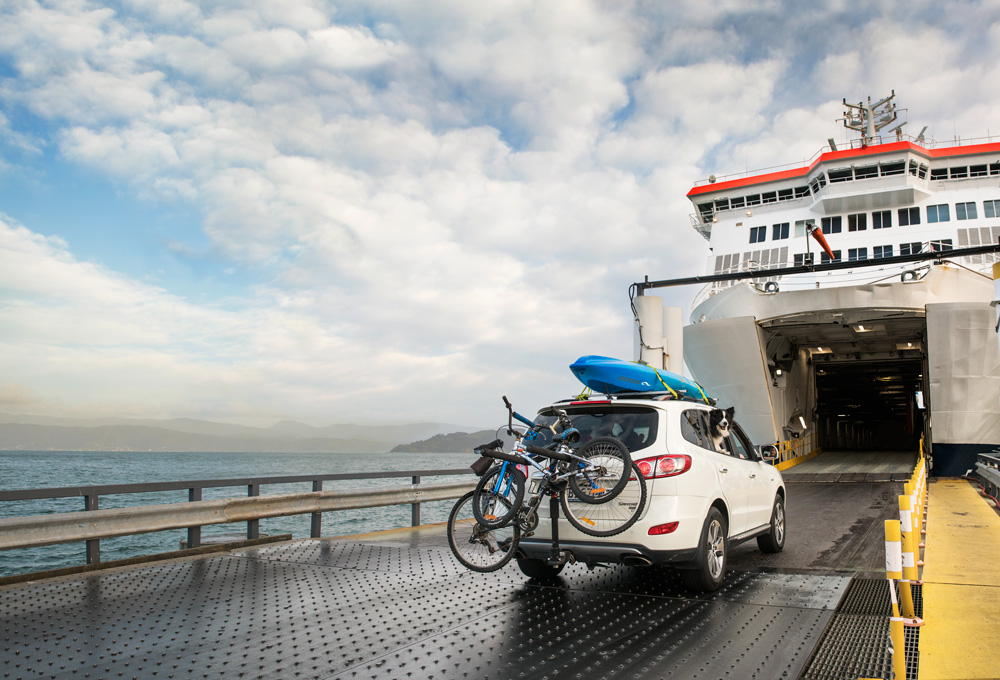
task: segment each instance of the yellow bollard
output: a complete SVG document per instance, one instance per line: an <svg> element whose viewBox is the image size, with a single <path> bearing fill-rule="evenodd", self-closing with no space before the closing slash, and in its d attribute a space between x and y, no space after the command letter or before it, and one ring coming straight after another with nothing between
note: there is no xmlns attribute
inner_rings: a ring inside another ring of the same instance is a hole
<svg viewBox="0 0 1000 680"><path fill-rule="evenodd" d="M885 520L886 569L892 606L892 615L890 619L890 640L889 651L892 657L892 668L897 679L905 679L906 675L904 629L893 580L902 578L902 564L900 522L893 520Z"/></svg>
<svg viewBox="0 0 1000 680"><path fill-rule="evenodd" d="M911 582L918 580L917 562L914 550L914 535L912 528L910 497L905 496L898 496L900 521L901 573L899 584L899 596L902 606L902 616L906 619L905 626L918 626L923 625L924 621L916 616L912 596Z"/></svg>

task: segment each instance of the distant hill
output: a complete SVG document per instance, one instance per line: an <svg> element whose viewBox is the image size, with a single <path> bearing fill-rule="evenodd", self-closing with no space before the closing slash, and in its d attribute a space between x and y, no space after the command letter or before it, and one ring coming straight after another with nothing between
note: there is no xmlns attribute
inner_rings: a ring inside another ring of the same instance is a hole
<svg viewBox="0 0 1000 680"><path fill-rule="evenodd" d="M271 427L261 428L193 419L172 419L166 420L113 418L95 419L77 419L42 416L23 416L0 413L0 450L70 450L99 451L103 450L237 452L344 452L359 453L386 452L394 445L455 430L461 426L439 423L422 423L403 425L370 426L349 424L318 427L292 421L283 421Z"/></svg>
<svg viewBox="0 0 1000 680"><path fill-rule="evenodd" d="M467 452L472 453L475 447L494 440L496 435L495 430L483 430L471 433L461 432L455 432L448 434L439 434L426 439L396 446L391 452L414 453L458 453Z"/></svg>

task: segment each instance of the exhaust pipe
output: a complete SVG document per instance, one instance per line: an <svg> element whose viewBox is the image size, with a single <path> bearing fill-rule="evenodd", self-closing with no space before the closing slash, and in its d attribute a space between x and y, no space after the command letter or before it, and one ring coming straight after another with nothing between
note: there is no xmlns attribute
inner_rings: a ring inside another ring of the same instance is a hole
<svg viewBox="0 0 1000 680"><path fill-rule="evenodd" d="M650 566L654 563L649 559L640 555L625 555L621 558L623 564L627 566Z"/></svg>

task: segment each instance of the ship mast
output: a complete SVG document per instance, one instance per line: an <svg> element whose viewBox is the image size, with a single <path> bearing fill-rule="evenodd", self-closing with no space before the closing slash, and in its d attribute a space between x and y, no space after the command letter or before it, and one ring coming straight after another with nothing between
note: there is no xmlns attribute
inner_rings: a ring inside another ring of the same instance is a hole
<svg viewBox="0 0 1000 680"><path fill-rule="evenodd" d="M897 119L897 107L893 101L895 94L894 89L890 96L878 101L873 104L871 98L867 97L867 103L850 104L843 100L843 104L846 108L843 121L846 128L860 132L862 136L862 149L876 142L876 134ZM894 128L898 140L902 136L902 127L905 122Z"/></svg>

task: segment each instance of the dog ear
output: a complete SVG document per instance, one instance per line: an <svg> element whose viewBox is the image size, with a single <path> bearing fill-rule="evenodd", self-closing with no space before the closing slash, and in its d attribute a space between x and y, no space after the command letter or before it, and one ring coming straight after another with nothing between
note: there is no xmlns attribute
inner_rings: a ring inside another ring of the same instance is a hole
<svg viewBox="0 0 1000 680"><path fill-rule="evenodd" d="M728 419L732 419L732 418L734 414L734 407L732 406L726 409L725 408L725 413Z"/></svg>

